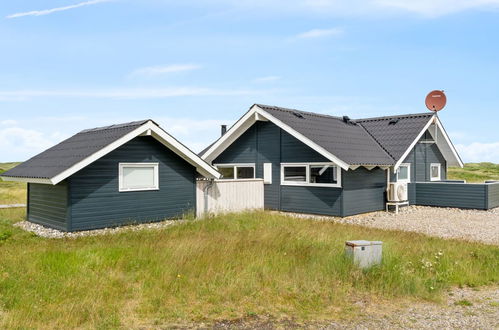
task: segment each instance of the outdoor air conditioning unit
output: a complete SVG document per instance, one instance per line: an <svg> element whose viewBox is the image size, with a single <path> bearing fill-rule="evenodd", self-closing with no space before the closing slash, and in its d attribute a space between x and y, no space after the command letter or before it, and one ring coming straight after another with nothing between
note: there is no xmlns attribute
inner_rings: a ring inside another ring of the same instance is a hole
<svg viewBox="0 0 499 330"><path fill-rule="evenodd" d="M390 183L389 189L388 192L388 201L391 202L400 202L407 201L408 199L408 188L407 183L402 183L399 182L395 183Z"/></svg>

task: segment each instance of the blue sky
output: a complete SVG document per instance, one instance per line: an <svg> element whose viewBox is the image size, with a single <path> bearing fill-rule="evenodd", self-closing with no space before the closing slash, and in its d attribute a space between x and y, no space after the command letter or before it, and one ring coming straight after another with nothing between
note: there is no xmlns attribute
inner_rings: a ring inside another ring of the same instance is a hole
<svg viewBox="0 0 499 330"><path fill-rule="evenodd" d="M398 0L287 0L266 1L196 0L173 1L163 0L80 0L20 1L3 2L0 8L0 161L22 161L84 128L149 118L154 120L197 152L218 137L220 124L231 124L254 103L263 103L335 115L348 115L353 118L396 114L425 112L424 97L432 89L446 90L448 105L439 115L465 161L491 161L499 163L499 91L499 0Z"/></svg>

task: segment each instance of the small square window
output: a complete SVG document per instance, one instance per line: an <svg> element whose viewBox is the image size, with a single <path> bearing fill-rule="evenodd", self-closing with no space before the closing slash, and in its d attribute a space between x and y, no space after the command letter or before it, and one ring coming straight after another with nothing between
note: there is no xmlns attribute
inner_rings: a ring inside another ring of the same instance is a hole
<svg viewBox="0 0 499 330"><path fill-rule="evenodd" d="M398 169L397 172L397 182L406 182L406 183L410 182L410 164L401 164Z"/></svg>
<svg viewBox="0 0 499 330"><path fill-rule="evenodd" d="M337 182L336 174L337 172L336 166L326 165L321 165L315 166L315 165L310 167L310 183L317 183L322 184L320 183L329 184L336 184Z"/></svg>
<svg viewBox="0 0 499 330"><path fill-rule="evenodd" d="M159 176L158 163L119 163L119 192L134 191L157 190L159 189Z"/></svg>
<svg viewBox="0 0 499 330"><path fill-rule="evenodd" d="M240 179L252 179L255 177L254 172L254 168L252 167L243 167L237 166L237 178Z"/></svg>
<svg viewBox="0 0 499 330"><path fill-rule="evenodd" d="M431 164L430 169L430 180L433 181L440 181L441 179L441 164Z"/></svg>

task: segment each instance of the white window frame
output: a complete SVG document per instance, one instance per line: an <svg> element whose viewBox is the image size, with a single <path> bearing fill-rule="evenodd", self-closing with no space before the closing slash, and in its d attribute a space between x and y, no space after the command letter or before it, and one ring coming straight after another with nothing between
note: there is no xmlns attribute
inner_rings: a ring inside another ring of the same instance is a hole
<svg viewBox="0 0 499 330"><path fill-rule="evenodd" d="M310 163L281 163L281 185L288 186L297 186L320 187L326 187L341 188L341 174L342 170L341 167L334 163L320 162L312 162ZM310 167L313 166L327 166L327 165L336 167L336 173L337 183L331 184L333 183L310 183L310 172L311 174ZM284 169L287 167L306 167L306 182L300 181L284 181Z"/></svg>
<svg viewBox="0 0 499 330"><path fill-rule="evenodd" d="M396 180L397 182L406 183L410 183L411 181L411 164L409 163L402 163L395 171L396 176ZM406 179L399 179L399 173L400 167L407 167L408 169L408 178Z"/></svg>
<svg viewBox="0 0 499 330"><path fill-rule="evenodd" d="M119 192L143 191L159 190L159 163L156 162L152 163L119 163ZM123 188L123 169L124 167L148 168L153 167L154 171L154 187L144 188Z"/></svg>
<svg viewBox="0 0 499 330"><path fill-rule="evenodd" d="M233 167L234 173L234 178L232 179L227 179L221 178L221 180L246 180L255 179L256 177L256 168L255 163L231 163L229 164L214 164L214 166L218 168L216 169L223 168L229 168ZM253 178L245 178L239 179L237 176L237 167L249 167L253 168Z"/></svg>
<svg viewBox="0 0 499 330"><path fill-rule="evenodd" d="M441 181L441 164L439 163L431 163L430 166L430 181ZM432 169L433 167L437 167L438 169L438 178L436 178L432 177Z"/></svg>

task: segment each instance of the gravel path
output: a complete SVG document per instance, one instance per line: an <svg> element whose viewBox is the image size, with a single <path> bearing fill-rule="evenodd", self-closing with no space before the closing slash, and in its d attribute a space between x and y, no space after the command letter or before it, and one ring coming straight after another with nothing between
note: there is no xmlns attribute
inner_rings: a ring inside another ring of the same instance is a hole
<svg viewBox="0 0 499 330"><path fill-rule="evenodd" d="M358 319L350 320L297 323L291 320L279 321L268 319L263 317L230 321L221 321L212 326L198 325L192 328L233 329L288 329L292 328L315 329L499 329L499 287L490 287L477 290L467 288L451 290L447 295L444 303L440 304L427 302L408 302L394 306L389 306L373 302L359 302L360 310Z"/></svg>
<svg viewBox="0 0 499 330"><path fill-rule="evenodd" d="M145 229L155 229L167 227L181 222L186 220L169 220L165 221L151 223L138 224L113 228L108 228L75 232L64 232L59 230L53 229L26 221L23 221L13 224L20 228L33 233L40 237L61 239L59 238L74 238L86 236L97 236L102 235L115 234L126 231L135 231Z"/></svg>
<svg viewBox="0 0 499 330"><path fill-rule="evenodd" d="M473 241L477 241L489 244L499 245L499 208L486 211L478 210L467 210L452 208L442 208L419 206L408 206L400 209L399 214L389 213L382 211L353 216L344 218L313 216L309 215L295 214L295 216L302 217L333 221L341 223L354 224L384 229L389 229L418 232L432 236L447 238L455 238Z"/></svg>

